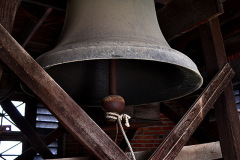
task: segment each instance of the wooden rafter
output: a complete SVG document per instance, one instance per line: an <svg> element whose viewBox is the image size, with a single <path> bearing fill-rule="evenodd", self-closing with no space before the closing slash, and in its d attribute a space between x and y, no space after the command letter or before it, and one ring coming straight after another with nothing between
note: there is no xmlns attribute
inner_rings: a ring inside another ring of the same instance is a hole
<svg viewBox="0 0 240 160"><path fill-rule="evenodd" d="M185 144L189 139L198 126L221 94L231 81L234 75L234 72L228 63L217 75L210 83L200 96L199 98L192 106L168 136L152 156L150 159L153 160L166 159L174 159L181 150Z"/></svg>
<svg viewBox="0 0 240 160"><path fill-rule="evenodd" d="M14 22L17 9L19 1L17 0L1 0L0 3L0 22L3 27L10 33L11 33L13 26Z"/></svg>
<svg viewBox="0 0 240 160"><path fill-rule="evenodd" d="M10 132L5 132L1 133L0 140L1 141L21 141L25 140L25 139L24 135L20 132L16 131L12 131Z"/></svg>
<svg viewBox="0 0 240 160"><path fill-rule="evenodd" d="M168 41L173 39L194 28L204 23L213 18L218 16L223 13L223 9L221 0L172 0L162 9L157 12L160 27L163 33L163 34ZM178 13L175 12L177 11Z"/></svg>
<svg viewBox="0 0 240 160"><path fill-rule="evenodd" d="M0 60L4 63L22 80L45 105L48 109L59 121L67 130L93 154L100 159L112 159L116 160L129 159L124 153L108 136L101 128L97 126L95 122L87 115L77 103L72 100L72 99L37 63L16 41L5 29L4 27L0 25L0 43L1 47L0 52Z"/></svg>
<svg viewBox="0 0 240 160"><path fill-rule="evenodd" d="M1 0L0 3L0 24L4 27L5 27L8 32L11 33L13 25L15 18L16 13L18 5L18 0ZM2 76L3 71L3 67L0 63L0 81Z"/></svg>
<svg viewBox="0 0 240 160"><path fill-rule="evenodd" d="M24 39L21 43L22 47L25 48L25 47L28 43L35 33L40 27L44 21L45 21L48 16L52 11L54 9L50 8L47 8L45 12L38 22L28 31L27 35L24 35Z"/></svg>
<svg viewBox="0 0 240 160"><path fill-rule="evenodd" d="M221 147L224 159L240 159L240 136L239 138L240 132L240 124L236 104L233 90L232 83L229 83L224 92L216 103L215 106L215 112L219 133ZM207 72L210 78L220 68L227 63L226 55L218 18L210 20L207 24L200 26L200 30L202 42L202 46L205 59Z"/></svg>

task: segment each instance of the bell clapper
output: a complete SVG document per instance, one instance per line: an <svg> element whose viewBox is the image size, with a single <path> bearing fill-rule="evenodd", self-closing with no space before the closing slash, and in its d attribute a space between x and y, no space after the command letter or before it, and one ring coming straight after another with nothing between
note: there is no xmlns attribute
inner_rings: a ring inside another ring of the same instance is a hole
<svg viewBox="0 0 240 160"><path fill-rule="evenodd" d="M130 127L129 122L130 116L126 114L118 114L123 111L125 106L125 102L123 98L121 96L117 95L117 75L116 60L114 59L109 61L109 93L110 95L106 97L102 100L102 106L103 108L106 112L106 117L109 121L113 121L113 122L117 121L116 124L116 136L115 141L116 143L118 133L118 129L117 125L119 125L123 135L129 148L132 155L132 159L135 160L136 160L135 156L129 141L122 126L122 121L124 118L126 127Z"/></svg>

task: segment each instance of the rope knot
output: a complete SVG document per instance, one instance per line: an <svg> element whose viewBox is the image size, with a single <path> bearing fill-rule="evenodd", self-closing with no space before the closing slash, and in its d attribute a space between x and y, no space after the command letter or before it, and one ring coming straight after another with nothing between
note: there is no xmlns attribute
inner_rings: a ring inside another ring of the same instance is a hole
<svg viewBox="0 0 240 160"><path fill-rule="evenodd" d="M126 127L130 127L129 120L130 119L132 118L128 115L126 114L119 114L112 112L106 112L106 118L109 119L114 120L118 120L119 118L120 121L124 120L125 121L125 125Z"/></svg>
<svg viewBox="0 0 240 160"><path fill-rule="evenodd" d="M129 148L132 155L132 159L135 160L136 160L136 158L133 151L129 141L122 126L121 122L124 118L125 122L125 125L128 127L130 127L129 120L130 119L132 118L128 115L126 114L119 114L112 112L106 112L106 118L111 120L115 120L113 121L117 120L120 127L123 135ZM117 125L118 126L116 122L117 133L118 135L118 129ZM115 141L116 142L117 140L117 135Z"/></svg>

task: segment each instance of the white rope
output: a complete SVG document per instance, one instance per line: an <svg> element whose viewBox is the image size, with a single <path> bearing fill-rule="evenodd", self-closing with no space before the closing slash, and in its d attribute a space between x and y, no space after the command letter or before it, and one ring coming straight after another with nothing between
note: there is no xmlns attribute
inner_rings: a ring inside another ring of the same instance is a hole
<svg viewBox="0 0 240 160"><path fill-rule="evenodd" d="M132 155L132 159L135 160L136 160L135 156L129 141L126 135L121 122L124 118L125 122L125 126L130 127L129 120L130 119L132 118L130 116L126 114L122 114L120 115L116 113L112 112L107 112L106 114L106 118L109 119L117 120L122 132L126 142L129 148Z"/></svg>

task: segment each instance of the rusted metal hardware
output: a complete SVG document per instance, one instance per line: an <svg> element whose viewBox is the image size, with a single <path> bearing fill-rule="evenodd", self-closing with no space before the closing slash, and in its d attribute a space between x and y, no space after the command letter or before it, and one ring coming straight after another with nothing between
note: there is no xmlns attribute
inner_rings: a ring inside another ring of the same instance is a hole
<svg viewBox="0 0 240 160"><path fill-rule="evenodd" d="M110 95L106 97L105 97L102 102L102 106L105 111L108 112L113 112L118 113L122 112L125 106L125 102L124 100L121 96L117 95Z"/></svg>

